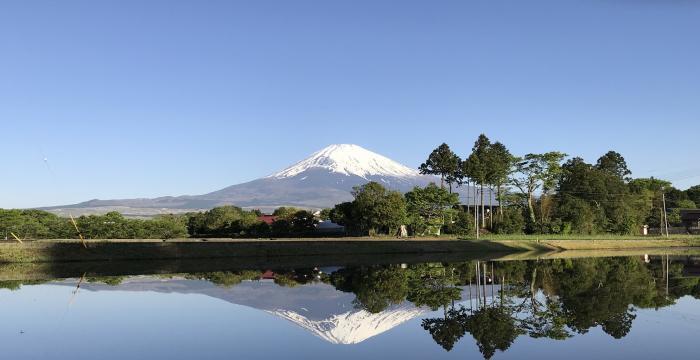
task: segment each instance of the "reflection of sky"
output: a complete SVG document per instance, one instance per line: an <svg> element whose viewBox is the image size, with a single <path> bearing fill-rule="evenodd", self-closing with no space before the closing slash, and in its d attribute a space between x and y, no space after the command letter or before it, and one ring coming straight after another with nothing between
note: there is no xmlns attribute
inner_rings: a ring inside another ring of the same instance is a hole
<svg viewBox="0 0 700 360"><path fill-rule="evenodd" d="M0 337L3 341L3 358L14 359L58 358L65 359L122 359L153 358L186 359L224 359L321 358L346 359L401 358L405 359L482 358L469 333L448 353L438 346L420 325L420 318L411 320L389 331L356 345L346 346L327 343L286 321L252 308L238 305L205 295L143 291L97 291L81 290L71 303L73 288L68 286L38 285L22 287L19 291L0 290ZM564 341L541 340L520 336L507 352L495 354L498 359L546 358L595 359L654 359L683 356L693 359L695 338L700 331L700 302L686 296L677 305L659 310L638 310L630 335L621 340L615 340L598 329L593 329L587 334ZM440 317L441 310L422 317Z"/></svg>

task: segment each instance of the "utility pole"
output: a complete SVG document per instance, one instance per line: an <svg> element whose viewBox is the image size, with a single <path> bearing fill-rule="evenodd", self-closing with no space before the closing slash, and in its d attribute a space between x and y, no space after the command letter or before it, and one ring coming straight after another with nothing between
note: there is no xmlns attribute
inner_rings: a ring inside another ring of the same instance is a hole
<svg viewBox="0 0 700 360"><path fill-rule="evenodd" d="M664 189L662 187L662 194L663 214L663 218L665 229L665 234L668 239L669 235L667 213Z"/></svg>

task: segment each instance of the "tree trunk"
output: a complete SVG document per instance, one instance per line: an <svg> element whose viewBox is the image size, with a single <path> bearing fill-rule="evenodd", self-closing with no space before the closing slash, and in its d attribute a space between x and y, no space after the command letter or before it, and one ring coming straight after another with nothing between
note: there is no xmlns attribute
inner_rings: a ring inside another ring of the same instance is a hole
<svg viewBox="0 0 700 360"><path fill-rule="evenodd" d="M477 192L476 181L473 186L473 193L474 195L473 199L474 217L474 223L476 235L477 240L479 237L479 224L478 213L477 196Z"/></svg>
<svg viewBox="0 0 700 360"><path fill-rule="evenodd" d="M541 214L540 218L541 224L544 224L545 222L545 201L547 201L547 197L546 193L543 192L540 198L540 210Z"/></svg>
<svg viewBox="0 0 700 360"><path fill-rule="evenodd" d="M489 188L489 208L490 210L489 215L490 229L493 230L493 216L494 218L493 211L493 189L490 185Z"/></svg>
<svg viewBox="0 0 700 360"><path fill-rule="evenodd" d="M502 223L503 219L503 209L502 198L501 189L501 185L500 182L497 186L497 194L499 210L500 220Z"/></svg>
<svg viewBox="0 0 700 360"><path fill-rule="evenodd" d="M441 174L441 189L444 189L444 174Z"/></svg>
<svg viewBox="0 0 700 360"><path fill-rule="evenodd" d="M481 227L484 228L486 227L485 212L484 193L484 185L480 183L480 187L481 195L480 193L481 213Z"/></svg>
<svg viewBox="0 0 700 360"><path fill-rule="evenodd" d="M528 210L531 223L531 224L535 224L536 223L535 212L534 214L533 197L532 192L529 192L528 195Z"/></svg>
<svg viewBox="0 0 700 360"><path fill-rule="evenodd" d="M535 291L536 289L535 285L537 277L537 268L535 267L532 272L531 276L530 293L531 298L534 299L535 295Z"/></svg>

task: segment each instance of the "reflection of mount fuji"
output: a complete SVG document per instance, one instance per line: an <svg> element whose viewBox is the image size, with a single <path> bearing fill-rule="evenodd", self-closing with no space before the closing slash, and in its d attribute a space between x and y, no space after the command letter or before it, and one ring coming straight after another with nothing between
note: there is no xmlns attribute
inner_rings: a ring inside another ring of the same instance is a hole
<svg viewBox="0 0 700 360"><path fill-rule="evenodd" d="M80 288L95 291L117 290L122 291L150 291L164 293L200 294L220 299L232 303L258 309L287 320L309 331L322 339L335 344L356 344L387 331L403 323L430 311L419 308L408 302L392 306L379 313L373 314L364 310L356 309L353 304L354 294L338 291L333 286L321 283L304 285L291 288L279 286L271 282L261 281L244 282L231 288L223 288L206 281L175 279L166 280L150 277L136 277L125 280L121 285L111 286L95 283L85 284Z"/></svg>

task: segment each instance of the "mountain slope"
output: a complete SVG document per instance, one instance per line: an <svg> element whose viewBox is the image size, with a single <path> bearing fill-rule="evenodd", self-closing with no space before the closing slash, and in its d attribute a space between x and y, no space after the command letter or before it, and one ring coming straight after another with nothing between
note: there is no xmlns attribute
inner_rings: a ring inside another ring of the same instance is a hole
<svg viewBox="0 0 700 360"><path fill-rule="evenodd" d="M96 283L85 283L80 289L84 291L105 291L154 292L168 294L195 294L209 296L230 303L256 309L289 322L332 344L356 344L388 331L404 323L427 313L429 309L419 308L408 302L393 305L382 311L374 314L356 307L353 302L355 295L336 290L333 286L321 283L311 284L290 288L282 287L268 281L245 281L231 288L220 287L206 281L179 279L161 279L147 276L129 277L118 286L113 286ZM57 282L62 285L75 286L75 281Z"/></svg>
<svg viewBox="0 0 700 360"><path fill-rule="evenodd" d="M266 178L280 179L294 177L303 173L311 169L324 169L329 172L349 176L358 176L367 180L372 176L403 178L419 177L420 175L418 171L405 166L381 155L374 153L359 146L350 144L338 144L329 146L313 154L308 158L294 165L275 174L269 176Z"/></svg>
<svg viewBox="0 0 700 360"><path fill-rule="evenodd" d="M114 210L133 215L150 215L160 213L190 211L198 209L208 209L216 206L229 205L267 210L282 206L294 206L308 208L320 208L331 207L338 203L351 200L351 191L353 187L372 181L378 182L390 189L405 192L416 186L425 186L436 178L422 175L418 171L356 145L339 144L329 146L313 154L309 157L277 173L252 181L227 187L204 195L169 197L149 199L93 200L73 205L45 208L58 213L72 211L74 215L78 213L100 213Z"/></svg>

